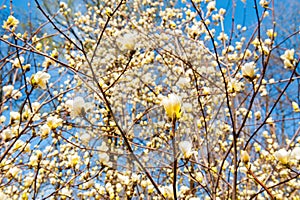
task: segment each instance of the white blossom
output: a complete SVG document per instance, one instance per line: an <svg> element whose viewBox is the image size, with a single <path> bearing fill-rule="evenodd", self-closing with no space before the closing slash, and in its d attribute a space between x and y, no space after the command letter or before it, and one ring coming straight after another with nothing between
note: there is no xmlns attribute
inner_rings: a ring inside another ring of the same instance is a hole
<svg viewBox="0 0 300 200"><path fill-rule="evenodd" d="M289 161L291 156L291 152L286 150L287 149L282 148L284 149L281 149L275 152L274 155L278 161L279 161L283 164L287 164Z"/></svg>
<svg viewBox="0 0 300 200"><path fill-rule="evenodd" d="M46 84L50 78L51 77L48 73L40 71L37 72L37 73L32 76L31 83L34 85L36 85L43 89L46 89Z"/></svg>
<svg viewBox="0 0 300 200"><path fill-rule="evenodd" d="M72 118L74 118L78 116L84 116L88 110L92 107L92 104L87 102L86 103L83 97L77 97L75 98L74 99L72 103L69 102L70 106L71 112L70 114Z"/></svg>
<svg viewBox="0 0 300 200"><path fill-rule="evenodd" d="M255 63L253 62L247 62L249 63L245 63L241 68L242 72L242 75L246 78L250 80L252 80L256 77L255 74Z"/></svg>
<svg viewBox="0 0 300 200"><path fill-rule="evenodd" d="M122 36L121 37L117 39L117 42L120 46L121 50L127 50L131 51L135 50L137 42L138 42L138 36L136 32L130 32L132 33L127 33Z"/></svg>
<svg viewBox="0 0 300 200"><path fill-rule="evenodd" d="M182 152L183 157L187 159L188 157L189 159L192 154L192 143L189 141L182 141L179 143L179 147L181 154Z"/></svg>
<svg viewBox="0 0 300 200"><path fill-rule="evenodd" d="M3 86L2 91L3 89L4 95L5 96L10 96L11 95L13 90L14 90L14 86L10 85L6 85L8 86Z"/></svg>

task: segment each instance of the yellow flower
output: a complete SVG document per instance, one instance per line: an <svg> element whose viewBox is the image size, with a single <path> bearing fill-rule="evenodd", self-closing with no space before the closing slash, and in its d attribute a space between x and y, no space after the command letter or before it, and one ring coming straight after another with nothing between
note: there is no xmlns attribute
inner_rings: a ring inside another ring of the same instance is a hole
<svg viewBox="0 0 300 200"><path fill-rule="evenodd" d="M80 161L80 157L76 154L74 155L70 155L68 158L69 162L71 165L71 166L75 167L79 162Z"/></svg>
<svg viewBox="0 0 300 200"><path fill-rule="evenodd" d="M241 153L241 161L245 163L246 164L250 161L250 157L248 153L247 152L247 151L242 150Z"/></svg>
<svg viewBox="0 0 300 200"><path fill-rule="evenodd" d="M2 28L7 29L12 29L10 30L14 31L19 23L19 19L18 21L14 16L10 15L7 19L8 20L4 21Z"/></svg>
<svg viewBox="0 0 300 200"><path fill-rule="evenodd" d="M172 119L176 118L180 118L181 116L181 102L178 96L172 93L167 96L169 97L164 97L162 101L162 105L163 105L165 110L168 117Z"/></svg>
<svg viewBox="0 0 300 200"><path fill-rule="evenodd" d="M284 54L279 57L283 60L284 66L285 68L289 69L293 69L296 63L296 61L294 57L295 50L293 49L287 49Z"/></svg>
<svg viewBox="0 0 300 200"><path fill-rule="evenodd" d="M273 29L268 29L267 32L267 36L270 38L275 38L277 35L276 31L275 33Z"/></svg>
<svg viewBox="0 0 300 200"><path fill-rule="evenodd" d="M294 112L300 112L299 105L295 102L293 100L292 105Z"/></svg>

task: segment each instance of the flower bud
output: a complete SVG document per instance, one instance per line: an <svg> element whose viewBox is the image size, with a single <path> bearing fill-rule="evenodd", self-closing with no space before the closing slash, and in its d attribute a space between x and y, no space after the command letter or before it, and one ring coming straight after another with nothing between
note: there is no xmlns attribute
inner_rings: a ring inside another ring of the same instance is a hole
<svg viewBox="0 0 300 200"><path fill-rule="evenodd" d="M247 152L247 151L242 150L241 153L241 161L245 163L246 164L250 161L250 157L248 153Z"/></svg>

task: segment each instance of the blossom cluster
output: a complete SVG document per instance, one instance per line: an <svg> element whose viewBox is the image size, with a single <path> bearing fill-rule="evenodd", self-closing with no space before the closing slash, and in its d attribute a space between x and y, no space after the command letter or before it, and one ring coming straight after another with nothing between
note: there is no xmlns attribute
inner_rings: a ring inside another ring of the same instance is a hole
<svg viewBox="0 0 300 200"><path fill-rule="evenodd" d="M257 24L245 23L234 15L243 11L238 7L253 5L246 1L230 2L233 10L222 8L222 0L162 1L151 0L111 1L88 1L75 0L74 4L61 1L47 7L34 1L45 21L27 29L14 11L3 21L0 39L5 48L0 48L4 58L0 60L0 173L0 199L191 199L299 199L299 179L300 167L299 106L297 76L299 49L285 41L293 42L296 32L284 37L285 32L276 27L275 15L277 8L268 1L262 0L251 10L253 17L258 15ZM229 26L227 20L232 16L237 18Z"/></svg>

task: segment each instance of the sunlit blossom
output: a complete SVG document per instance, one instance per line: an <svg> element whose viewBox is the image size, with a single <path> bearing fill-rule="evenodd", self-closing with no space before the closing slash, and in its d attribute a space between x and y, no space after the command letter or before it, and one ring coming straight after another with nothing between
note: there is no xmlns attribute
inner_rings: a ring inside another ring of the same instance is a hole
<svg viewBox="0 0 300 200"><path fill-rule="evenodd" d="M102 0L83 3L79 1L60 1L55 5L47 7L47 0L39 9L52 14L41 26L32 21L32 29L19 28L19 24L29 24L10 16L4 20L1 39L2 57L0 84L0 156L1 180L0 199L106 199L119 200L129 198L154 199L247 199L254 197L258 199L273 199L296 198L298 186L298 176L300 156L300 138L297 134L299 100L295 88L297 75L279 68L280 64L288 69L295 69L300 54L296 48L298 30L289 30L295 25L285 13L276 4L271 8L270 0L259 0L260 4L253 10L260 12L260 21L236 20L236 24L229 25L232 13L245 14L243 9L254 3L243 0L233 1L226 5L215 0L172 1L136 0L117 2ZM13 3L10 9L3 7L3 11L15 16L22 16ZM289 23L283 24L275 18L270 20L273 10ZM271 195L259 188L269 188ZM48 27L56 24L55 31L51 31ZM178 189L176 198L174 188Z"/></svg>
<svg viewBox="0 0 300 200"><path fill-rule="evenodd" d="M272 39L273 37L274 39L277 35L276 31L275 33L273 29L268 29L267 32L267 36Z"/></svg>
<svg viewBox="0 0 300 200"><path fill-rule="evenodd" d="M2 90L3 90L5 96L10 96L11 95L13 90L14 90L14 86L10 85L6 85L8 86L3 86Z"/></svg>
<svg viewBox="0 0 300 200"><path fill-rule="evenodd" d="M31 81L32 84L35 85L36 85L43 89L46 89L46 85L51 76L48 73L40 71L38 72L32 76Z"/></svg>
<svg viewBox="0 0 300 200"><path fill-rule="evenodd" d="M207 6L207 10L210 12L216 9L216 2L214 1L212 1L208 3Z"/></svg>
<svg viewBox="0 0 300 200"><path fill-rule="evenodd" d="M287 49L284 53L284 54L279 57L282 59L284 63L284 67L288 69L293 69L295 65L295 61L294 56L295 50L293 49Z"/></svg>
<svg viewBox="0 0 300 200"><path fill-rule="evenodd" d="M72 192L69 188L65 187L63 188L58 192L62 195L64 196L61 198L66 199L66 197L70 197L71 199L72 195Z"/></svg>
<svg viewBox="0 0 300 200"><path fill-rule="evenodd" d="M1 136L2 140L6 141L5 142L10 140L13 136L14 138L14 136L10 128L8 128L4 129L1 133Z"/></svg>
<svg viewBox="0 0 300 200"><path fill-rule="evenodd" d="M43 139L47 137L51 130L51 129L47 124L43 124L40 128L40 134Z"/></svg>
<svg viewBox="0 0 300 200"><path fill-rule="evenodd" d="M228 84L228 92L232 93L236 92L240 92L242 90L243 86L244 86L242 82L239 82L239 81L235 79L231 79L229 83Z"/></svg>
<svg viewBox="0 0 300 200"><path fill-rule="evenodd" d="M19 23L19 19L18 21L14 16L10 15L7 19L7 20L3 22L3 24L2 28L7 29L11 29L13 31L15 30Z"/></svg>
<svg viewBox="0 0 300 200"><path fill-rule="evenodd" d="M282 148L284 149L281 149L275 152L274 155L278 161L279 161L283 164L287 164L289 162L291 154L291 152L286 150L287 149Z"/></svg>
<svg viewBox="0 0 300 200"><path fill-rule="evenodd" d="M10 168L8 172L8 174L15 178L16 178L16 177L21 171L21 169L15 166L11 168Z"/></svg>
<svg viewBox="0 0 300 200"><path fill-rule="evenodd" d="M169 186L164 186L162 189L162 191L163 195L167 198L173 198L174 196L173 192L173 188L172 185L167 185Z"/></svg>
<svg viewBox="0 0 300 200"><path fill-rule="evenodd" d="M47 119L47 124L51 129L55 129L60 126L62 126L63 120L56 115L54 116L49 116Z"/></svg>
<svg viewBox="0 0 300 200"><path fill-rule="evenodd" d="M30 175L32 176L27 176L24 180L24 186L27 187L28 187L33 183L34 179L34 175Z"/></svg>
<svg viewBox="0 0 300 200"><path fill-rule="evenodd" d="M6 121L6 117L3 115L1 115L0 118L0 124L4 123Z"/></svg>
<svg viewBox="0 0 300 200"><path fill-rule="evenodd" d="M11 112L10 113L10 117L11 121L19 120L20 118L20 113L18 112L13 111Z"/></svg>
<svg viewBox="0 0 300 200"><path fill-rule="evenodd" d="M241 67L242 73L243 76L251 81L254 79L255 79L256 75L255 74L255 63L253 62L248 62L250 63L246 63Z"/></svg>
<svg viewBox="0 0 300 200"><path fill-rule="evenodd" d="M165 110L168 117L172 119L179 118L181 117L181 101L177 95L173 93L172 93L167 96L169 97L164 97L162 101L162 105L163 105Z"/></svg>
<svg viewBox="0 0 300 200"><path fill-rule="evenodd" d="M73 167L79 163L80 159L80 158L78 154L73 154L75 155L70 155L68 158L69 162Z"/></svg>

